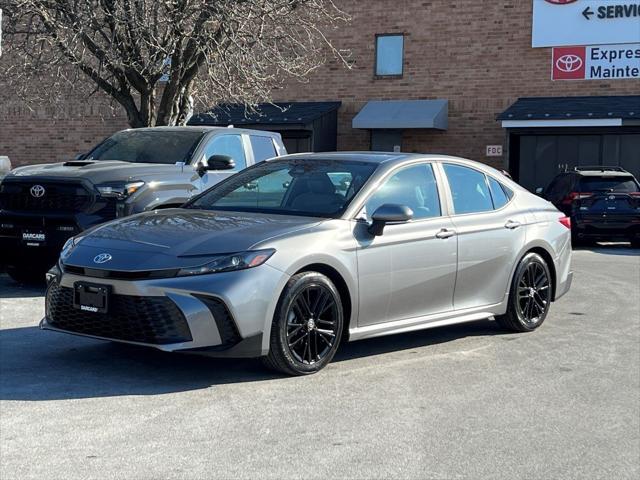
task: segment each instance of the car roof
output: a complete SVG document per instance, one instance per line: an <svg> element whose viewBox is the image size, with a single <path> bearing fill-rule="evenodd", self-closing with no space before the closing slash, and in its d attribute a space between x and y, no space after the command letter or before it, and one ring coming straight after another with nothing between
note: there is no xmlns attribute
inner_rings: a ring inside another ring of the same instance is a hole
<svg viewBox="0 0 640 480"><path fill-rule="evenodd" d="M625 171L597 170L581 170L583 171L578 171L570 172L581 176L585 176L590 177L588 176L605 177L630 177L634 176L629 172Z"/></svg>
<svg viewBox="0 0 640 480"><path fill-rule="evenodd" d="M262 130L249 129L230 127L206 126L158 126L156 127L147 127L135 129L137 131L158 131L162 132L185 131L192 131L204 133L215 131L232 131L236 133L249 133L253 134L258 133L268 136L277 136L278 134L274 132ZM124 131L132 131L133 129L127 129Z"/></svg>
<svg viewBox="0 0 640 480"><path fill-rule="evenodd" d="M297 153L269 159L272 161L283 159L296 159L313 161L318 160L352 161L359 162L385 164L393 163L394 164L412 160L425 160L429 161L444 160L450 160L477 163L467 159L452 156L432 154L401 153L389 152L366 151L346 151L342 152Z"/></svg>

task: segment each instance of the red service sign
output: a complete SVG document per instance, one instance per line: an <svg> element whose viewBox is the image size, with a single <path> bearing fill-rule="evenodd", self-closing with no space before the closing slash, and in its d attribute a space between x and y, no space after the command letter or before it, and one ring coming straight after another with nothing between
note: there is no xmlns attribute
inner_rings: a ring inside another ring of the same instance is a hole
<svg viewBox="0 0 640 480"><path fill-rule="evenodd" d="M586 65L586 47L582 46L576 47L553 48L553 74L552 76L553 80L574 80L585 79Z"/></svg>
<svg viewBox="0 0 640 480"><path fill-rule="evenodd" d="M557 47L553 49L552 58L552 80L606 80L629 79L640 79L640 44L599 45L566 47Z"/></svg>

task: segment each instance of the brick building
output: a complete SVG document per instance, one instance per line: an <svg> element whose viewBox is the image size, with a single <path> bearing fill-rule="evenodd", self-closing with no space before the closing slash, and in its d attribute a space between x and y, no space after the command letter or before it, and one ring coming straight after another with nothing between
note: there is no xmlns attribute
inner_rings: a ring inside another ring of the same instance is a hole
<svg viewBox="0 0 640 480"><path fill-rule="evenodd" d="M552 47L532 48L533 3L539 2L553 13L594 6L596 17L584 21L597 21L597 4L614 0L488 0L398 0L342 1L338 4L353 16L351 25L339 28L332 36L336 47L351 50L350 70L332 60L310 77L308 83L291 83L273 93L277 102L338 102L337 121L334 144L340 150L398 149L410 152L436 152L463 156L513 170L529 188L553 175L559 168L581 163L620 163L640 174L640 73L633 78L607 78L584 80L552 80ZM44 112L29 112L17 102L1 97L0 155L7 154L17 163L51 161L72 156L106 135L126 125L124 117L110 115L108 109L70 98L68 114L54 121ZM253 122L257 128L271 128L275 120L263 117ZM503 146L491 152L497 156L486 156L489 145ZM313 149L313 143L297 144L296 149ZM631 61L631 73L636 62L640 68L640 55ZM629 20L640 26L640 16ZM440 101L412 104L413 100ZM523 96L531 99L516 103Z"/></svg>

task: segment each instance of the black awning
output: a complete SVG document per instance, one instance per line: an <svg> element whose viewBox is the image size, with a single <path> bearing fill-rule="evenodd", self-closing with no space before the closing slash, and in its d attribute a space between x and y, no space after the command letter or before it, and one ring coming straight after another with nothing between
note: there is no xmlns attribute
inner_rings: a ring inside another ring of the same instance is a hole
<svg viewBox="0 0 640 480"><path fill-rule="evenodd" d="M532 97L520 98L506 110L498 116L497 120L505 121L528 120L556 120L579 119L607 119L640 120L640 96L582 96L580 97Z"/></svg>
<svg viewBox="0 0 640 480"><path fill-rule="evenodd" d="M278 102L258 104L253 111L242 104L221 104L208 111L193 116L189 121L189 125L198 125L221 126L233 125L237 126L244 125L307 125L323 116L336 110L341 106L341 102Z"/></svg>

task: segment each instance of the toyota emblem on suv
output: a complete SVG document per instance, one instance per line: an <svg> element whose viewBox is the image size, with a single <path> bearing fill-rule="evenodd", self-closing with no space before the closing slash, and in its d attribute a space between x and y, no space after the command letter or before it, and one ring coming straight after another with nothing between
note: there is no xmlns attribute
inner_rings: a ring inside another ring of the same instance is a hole
<svg viewBox="0 0 640 480"><path fill-rule="evenodd" d="M566 54L557 59L556 63L556 67L561 71L567 73L574 72L581 69L583 64L583 60L580 56L572 54Z"/></svg>
<svg viewBox="0 0 640 480"><path fill-rule="evenodd" d="M95 264L102 264L112 260L112 255L111 255L107 253L102 253L97 255L96 255L93 260Z"/></svg>
<svg viewBox="0 0 640 480"><path fill-rule="evenodd" d="M33 185L30 190L31 195L35 198L40 198L44 196L46 192L45 188L41 185Z"/></svg>

